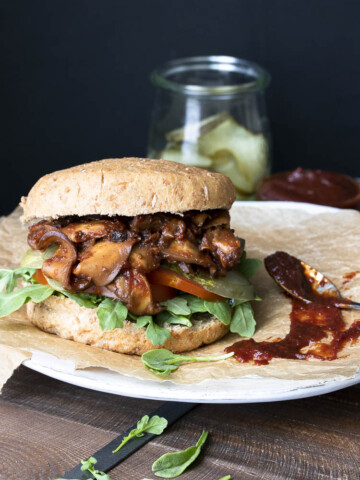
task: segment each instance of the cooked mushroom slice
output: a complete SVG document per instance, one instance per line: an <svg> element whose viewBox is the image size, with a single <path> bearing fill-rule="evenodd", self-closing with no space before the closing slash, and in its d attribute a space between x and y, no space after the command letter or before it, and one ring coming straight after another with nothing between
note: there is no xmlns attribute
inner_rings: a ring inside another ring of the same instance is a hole
<svg viewBox="0 0 360 480"><path fill-rule="evenodd" d="M222 266L227 269L232 268L240 259L242 253L242 249L240 240L234 236L232 232L228 230L220 228L218 228L211 230L207 230L203 238L200 248L202 250L207 250L211 252L215 258L219 259Z"/></svg>
<svg viewBox="0 0 360 480"><path fill-rule="evenodd" d="M103 220L97 221L92 221L76 223L70 223L65 227L61 229L64 234L67 235L70 240L76 243L83 242L90 239L99 239L107 236L115 232L118 233L122 232L123 236L122 240L126 240L127 236L126 235L125 226L121 222L117 221Z"/></svg>
<svg viewBox="0 0 360 480"><path fill-rule="evenodd" d="M72 273L76 276L81 276L90 278L96 286L104 286L110 283L117 275L127 260L134 244L136 240L130 239L124 242L117 243L106 241L100 241L81 254L80 261Z"/></svg>
<svg viewBox="0 0 360 480"><path fill-rule="evenodd" d="M59 247L52 256L44 262L42 269L44 275L61 283L65 289L72 290L70 278L71 276L71 270L77 258L77 252L72 242L62 233L56 230L52 230L45 233L38 244L38 249L45 249L54 243L59 244Z"/></svg>
<svg viewBox="0 0 360 480"><path fill-rule="evenodd" d="M120 274L112 284L107 287L109 290L113 291L120 300L124 302L130 311L136 315L152 315L161 311L163 307L153 301L149 283L144 275L134 270L128 270L121 274Z"/></svg>
<svg viewBox="0 0 360 480"><path fill-rule="evenodd" d="M211 260L210 256L204 253L199 251L197 247L193 243L188 240L173 240L169 247L162 250L163 258L164 258L171 262L184 262L198 265L204 267L209 267L214 266L214 262Z"/></svg>
<svg viewBox="0 0 360 480"><path fill-rule="evenodd" d="M160 263L159 249L149 244L147 245L138 245L134 246L130 254L128 261L131 267L143 273L149 272L159 267Z"/></svg>
<svg viewBox="0 0 360 480"><path fill-rule="evenodd" d="M230 215L228 210L219 210L218 212L214 211L214 214L205 222L204 227L206 229L212 227L221 226L229 228L230 226Z"/></svg>

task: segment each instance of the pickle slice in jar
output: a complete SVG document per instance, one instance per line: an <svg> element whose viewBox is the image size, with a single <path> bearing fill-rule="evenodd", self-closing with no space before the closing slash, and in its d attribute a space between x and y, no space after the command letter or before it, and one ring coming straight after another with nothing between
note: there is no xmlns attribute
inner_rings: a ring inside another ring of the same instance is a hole
<svg viewBox="0 0 360 480"><path fill-rule="evenodd" d="M207 168L211 167L212 163L211 159L205 156L199 154L193 151L193 149L186 149L182 144L182 150L171 148L167 148L163 150L160 154L160 158L167 160L176 162L191 166L202 168Z"/></svg>
<svg viewBox="0 0 360 480"><path fill-rule="evenodd" d="M264 175L267 169L267 145L266 140L262 134L253 134L240 125L231 117L226 120L198 139L199 148L200 154L213 158L220 151L229 151L235 160L238 169L241 175L251 186L250 192L254 190L258 182ZM217 165L216 170L219 171Z"/></svg>
<svg viewBox="0 0 360 480"><path fill-rule="evenodd" d="M165 134L166 140L171 143L180 143L184 141L191 142L196 142L198 138L204 135L231 117L227 112L221 112L221 113L214 115L210 117L206 118L200 122L188 123L185 126L169 132Z"/></svg>
<svg viewBox="0 0 360 480"><path fill-rule="evenodd" d="M235 158L229 150L224 149L222 150L218 150L213 156L213 162L212 169L229 177L236 188L240 196L246 196L253 192L253 188L251 183L243 176L238 168L237 163Z"/></svg>

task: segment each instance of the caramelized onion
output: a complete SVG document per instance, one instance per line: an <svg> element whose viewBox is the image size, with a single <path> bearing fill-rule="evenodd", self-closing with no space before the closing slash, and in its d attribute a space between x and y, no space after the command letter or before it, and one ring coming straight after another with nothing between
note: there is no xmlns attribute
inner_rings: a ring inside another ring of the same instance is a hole
<svg viewBox="0 0 360 480"><path fill-rule="evenodd" d="M44 249L55 243L59 244L59 247L50 259L45 260L42 269L44 275L61 283L66 289L71 290L73 289L70 281L71 275L71 270L77 258L77 253L75 248L71 241L62 233L60 231L53 229L43 234L39 242L37 243L38 249Z"/></svg>

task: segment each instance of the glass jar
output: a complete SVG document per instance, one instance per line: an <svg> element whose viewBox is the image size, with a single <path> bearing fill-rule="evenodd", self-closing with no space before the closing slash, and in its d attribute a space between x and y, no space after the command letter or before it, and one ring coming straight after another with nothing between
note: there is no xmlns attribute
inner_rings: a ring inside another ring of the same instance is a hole
<svg viewBox="0 0 360 480"><path fill-rule="evenodd" d="M169 62L152 72L151 80L156 89L156 93L149 134L148 157L153 158L162 158L222 173L228 175L235 185L239 199L252 199L259 181L270 173L270 136L265 108L264 91L271 77L263 68L252 62L228 56L202 56L175 60Z"/></svg>

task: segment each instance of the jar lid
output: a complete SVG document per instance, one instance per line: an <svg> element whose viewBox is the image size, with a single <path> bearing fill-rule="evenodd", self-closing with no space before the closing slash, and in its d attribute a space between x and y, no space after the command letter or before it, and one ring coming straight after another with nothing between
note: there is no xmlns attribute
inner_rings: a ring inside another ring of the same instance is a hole
<svg viewBox="0 0 360 480"><path fill-rule="evenodd" d="M186 94L205 95L230 95L263 89L267 86L270 80L270 76L268 72L258 65L256 63L230 56L199 56L173 60L154 70L151 74L151 81L156 86L177 92Z"/></svg>

